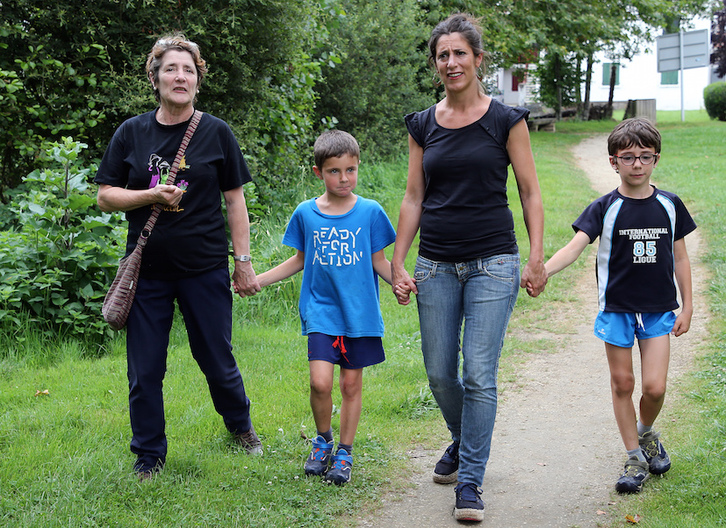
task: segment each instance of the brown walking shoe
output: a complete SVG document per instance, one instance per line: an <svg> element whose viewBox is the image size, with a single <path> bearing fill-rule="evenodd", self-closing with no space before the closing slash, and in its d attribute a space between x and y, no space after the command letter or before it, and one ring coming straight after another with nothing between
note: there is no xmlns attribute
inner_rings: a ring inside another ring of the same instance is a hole
<svg viewBox="0 0 726 528"><path fill-rule="evenodd" d="M263 455L263 450L261 442L256 433L253 426L246 432L234 434L234 441L245 449L246 453L250 455Z"/></svg>

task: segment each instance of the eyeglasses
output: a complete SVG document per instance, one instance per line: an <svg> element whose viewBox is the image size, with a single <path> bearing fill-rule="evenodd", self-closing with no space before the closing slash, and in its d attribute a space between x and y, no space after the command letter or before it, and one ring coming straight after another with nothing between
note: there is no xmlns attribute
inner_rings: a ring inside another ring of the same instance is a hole
<svg viewBox="0 0 726 528"><path fill-rule="evenodd" d="M649 165L654 162L658 155L650 153L645 153L639 156L628 155L624 156L612 156L615 158L619 158L625 166L630 166L634 164L636 159L639 159L643 165Z"/></svg>

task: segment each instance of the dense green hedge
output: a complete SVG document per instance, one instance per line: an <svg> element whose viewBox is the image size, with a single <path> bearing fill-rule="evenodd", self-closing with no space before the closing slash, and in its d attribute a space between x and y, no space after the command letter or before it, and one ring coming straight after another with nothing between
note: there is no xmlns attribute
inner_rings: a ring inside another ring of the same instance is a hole
<svg viewBox="0 0 726 528"><path fill-rule="evenodd" d="M704 104L709 117L722 121L726 121L726 82L718 82L708 85L704 90Z"/></svg>

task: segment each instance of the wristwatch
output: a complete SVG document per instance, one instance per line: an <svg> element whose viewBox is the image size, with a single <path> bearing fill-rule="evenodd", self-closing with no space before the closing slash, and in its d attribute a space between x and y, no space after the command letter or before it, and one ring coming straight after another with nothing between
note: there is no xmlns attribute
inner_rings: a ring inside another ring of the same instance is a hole
<svg viewBox="0 0 726 528"><path fill-rule="evenodd" d="M233 260L236 261L243 262L247 262L251 261L251 259L250 255L233 255Z"/></svg>

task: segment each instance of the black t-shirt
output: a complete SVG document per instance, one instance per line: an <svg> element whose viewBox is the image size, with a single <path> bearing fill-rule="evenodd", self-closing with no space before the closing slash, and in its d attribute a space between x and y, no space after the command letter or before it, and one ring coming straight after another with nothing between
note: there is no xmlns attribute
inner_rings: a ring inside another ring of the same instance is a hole
<svg viewBox="0 0 726 528"><path fill-rule="evenodd" d="M251 178L238 144L229 126L223 121L208 114L204 114L188 146L177 173L174 184L186 191L176 210L162 211L144 250L141 273L145 278L175 279L225 267L228 263L229 247L221 205L221 193L241 186ZM159 124L155 117L155 110L127 120L116 131L104 155L95 179L96 183L131 189L148 189L165 182L189 122L170 126ZM126 254L134 250L139 234L152 211L150 206L125 212L129 225Z"/></svg>
<svg viewBox="0 0 726 528"><path fill-rule="evenodd" d="M621 195L617 189L599 198L589 205L573 224L573 230L587 233L591 243L600 236L596 269L599 297L599 311L647 313L671 311L678 307L676 288L674 280L674 242L683 238L696 229L696 225L680 198L672 193L655 188L651 196L644 199L629 198Z"/></svg>
<svg viewBox="0 0 726 528"><path fill-rule="evenodd" d="M410 135L423 149L423 166L426 186L420 225L420 238L419 255L437 261L456 262L489 257L500 254L512 254L518 252L512 215L508 206L507 193L508 166L510 161L506 148L509 131L517 122L527 117L529 111L523 108L511 108L493 99L486 114L476 122L458 129L446 129L435 121L435 105L421 112L406 115L405 121Z"/></svg>

